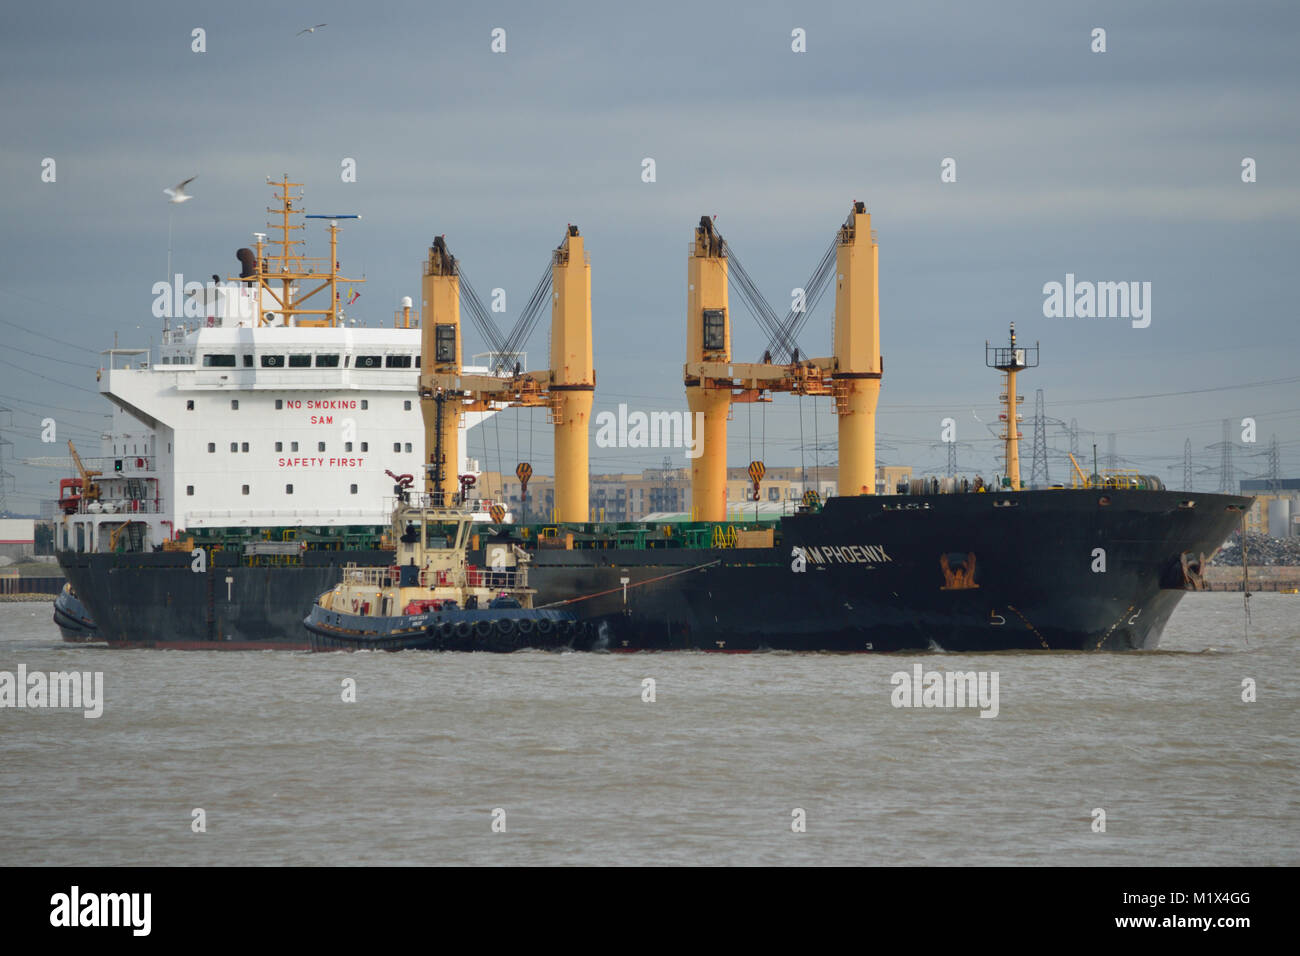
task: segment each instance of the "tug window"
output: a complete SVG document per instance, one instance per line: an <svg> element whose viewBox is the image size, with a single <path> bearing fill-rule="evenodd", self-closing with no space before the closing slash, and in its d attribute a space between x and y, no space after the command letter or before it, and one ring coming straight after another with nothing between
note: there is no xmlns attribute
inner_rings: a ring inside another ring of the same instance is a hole
<svg viewBox="0 0 1300 956"><path fill-rule="evenodd" d="M253 367L253 358L251 354L245 354L242 356L243 360L243 367Z"/></svg>
<svg viewBox="0 0 1300 956"><path fill-rule="evenodd" d="M345 442L345 452L353 452L353 442Z"/></svg>
<svg viewBox="0 0 1300 956"><path fill-rule="evenodd" d="M186 492L187 496L194 496L194 485L186 485Z"/></svg>
<svg viewBox="0 0 1300 956"><path fill-rule="evenodd" d="M408 410L408 411L412 409L412 402L409 400L404 400L404 410Z"/></svg>
<svg viewBox="0 0 1300 956"><path fill-rule="evenodd" d="M285 489L285 494L293 494L293 484L286 484Z"/></svg>
<svg viewBox="0 0 1300 956"><path fill-rule="evenodd" d="M388 355L385 359L385 366L388 368L410 368L412 365L412 356L408 355Z"/></svg>
<svg viewBox="0 0 1300 956"><path fill-rule="evenodd" d="M186 405L186 410L194 410L195 406L194 400L187 400Z"/></svg>
<svg viewBox="0 0 1300 956"><path fill-rule="evenodd" d="M383 366L382 356L378 355L357 355L354 368L379 368Z"/></svg>
<svg viewBox="0 0 1300 956"><path fill-rule="evenodd" d="M326 452L326 442L318 442L318 452Z"/></svg>
<svg viewBox="0 0 1300 956"><path fill-rule="evenodd" d="M292 441L290 448L291 452L297 452L299 449L299 443L296 441Z"/></svg>
<svg viewBox="0 0 1300 956"><path fill-rule="evenodd" d="M360 408L363 410L368 410L368 400L362 399L360 403Z"/></svg>
<svg viewBox="0 0 1300 956"><path fill-rule="evenodd" d="M205 354L203 357L203 367L234 367L236 363L234 354Z"/></svg>
<svg viewBox="0 0 1300 956"><path fill-rule="evenodd" d="M208 453L215 453L215 443L210 442L208 445Z"/></svg>
<svg viewBox="0 0 1300 956"><path fill-rule="evenodd" d="M263 355L261 358L261 366L264 368L281 368L285 366L285 357L282 355Z"/></svg>
<svg viewBox="0 0 1300 956"><path fill-rule="evenodd" d="M235 442L230 442L230 450L233 454L238 451L238 444Z"/></svg>
<svg viewBox="0 0 1300 956"><path fill-rule="evenodd" d="M239 406L239 400L233 399L231 402L231 410L238 410Z"/></svg>
<svg viewBox="0 0 1300 956"><path fill-rule="evenodd" d="M250 486L246 484L242 486L242 494L246 496L250 494Z"/></svg>
<svg viewBox="0 0 1300 956"><path fill-rule="evenodd" d="M292 368L304 368L311 367L311 355L290 355L288 365Z"/></svg>
<svg viewBox="0 0 1300 956"><path fill-rule="evenodd" d="M361 442L361 452L368 452L368 442Z"/></svg>
<svg viewBox="0 0 1300 956"><path fill-rule="evenodd" d="M279 399L275 399L275 409L280 410L283 408L283 400Z"/></svg>
<svg viewBox="0 0 1300 956"><path fill-rule="evenodd" d="M350 484L350 494L354 495L358 493L358 484Z"/></svg>
<svg viewBox="0 0 1300 956"><path fill-rule="evenodd" d="M337 368L339 365L339 360L340 356L337 354L330 354L326 355L317 355L315 363L317 367L322 367Z"/></svg>
<svg viewBox="0 0 1300 956"><path fill-rule="evenodd" d="M283 442L277 441L275 444L275 452L283 452Z"/></svg>

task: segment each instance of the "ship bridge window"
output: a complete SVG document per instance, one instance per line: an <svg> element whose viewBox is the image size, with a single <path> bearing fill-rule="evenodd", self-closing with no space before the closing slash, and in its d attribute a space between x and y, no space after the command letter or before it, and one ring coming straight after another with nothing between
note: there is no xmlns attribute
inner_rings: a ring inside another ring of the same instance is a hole
<svg viewBox="0 0 1300 956"><path fill-rule="evenodd" d="M234 354L204 354L203 359L203 367L234 367L236 363Z"/></svg>
<svg viewBox="0 0 1300 956"><path fill-rule="evenodd" d="M324 354L315 356L315 361L316 367L338 368L340 356L336 354Z"/></svg>
<svg viewBox="0 0 1300 956"><path fill-rule="evenodd" d="M361 452L368 452L368 442L361 442Z"/></svg>
<svg viewBox="0 0 1300 956"><path fill-rule="evenodd" d="M186 410L194 410L195 406L194 400L187 400L186 405Z"/></svg>
<svg viewBox="0 0 1300 956"><path fill-rule="evenodd" d="M383 357L379 355L357 355L354 368L378 368L382 367L383 361Z"/></svg>
<svg viewBox="0 0 1300 956"><path fill-rule="evenodd" d="M368 400L363 398L360 402L360 408L363 410L368 410Z"/></svg>
<svg viewBox="0 0 1300 956"><path fill-rule="evenodd" d="M242 357L244 367L253 367L253 356L250 354L244 354Z"/></svg>
<svg viewBox="0 0 1300 956"><path fill-rule="evenodd" d="M412 367L412 355L388 355L385 359L385 366L388 368L408 368Z"/></svg>
<svg viewBox="0 0 1300 956"><path fill-rule="evenodd" d="M350 484L350 494L354 495L358 493L358 484Z"/></svg>
<svg viewBox="0 0 1300 956"><path fill-rule="evenodd" d="M265 368L283 368L285 365L285 357L282 355L261 355L261 366Z"/></svg>
<svg viewBox="0 0 1300 956"><path fill-rule="evenodd" d="M404 400L404 410L408 410L408 411L412 409L412 402L409 400Z"/></svg>
<svg viewBox="0 0 1300 956"><path fill-rule="evenodd" d="M288 366L292 368L304 368L311 367L311 355L307 354L298 354L288 356Z"/></svg>
<svg viewBox="0 0 1300 956"><path fill-rule="evenodd" d="M215 443L209 441L208 446L208 453L215 453Z"/></svg>

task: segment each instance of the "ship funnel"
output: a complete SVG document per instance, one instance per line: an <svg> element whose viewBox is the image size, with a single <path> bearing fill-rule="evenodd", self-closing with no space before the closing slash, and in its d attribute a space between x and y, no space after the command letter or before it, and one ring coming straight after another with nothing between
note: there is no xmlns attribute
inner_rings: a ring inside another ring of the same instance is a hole
<svg viewBox="0 0 1300 956"><path fill-rule="evenodd" d="M236 256L241 265L240 279L244 279L252 277L257 274L257 261L256 254L250 249L245 247L237 250Z"/></svg>

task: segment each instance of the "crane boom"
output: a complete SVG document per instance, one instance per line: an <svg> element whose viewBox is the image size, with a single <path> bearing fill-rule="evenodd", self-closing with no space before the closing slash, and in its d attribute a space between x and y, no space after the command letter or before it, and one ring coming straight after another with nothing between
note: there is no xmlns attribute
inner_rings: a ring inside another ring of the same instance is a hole
<svg viewBox="0 0 1300 956"><path fill-rule="evenodd" d="M72 441L68 440L68 446L73 462L79 473L82 480L82 487L81 496L89 501L99 499L100 491L98 484L92 480L102 475L102 471L94 470L88 470L84 465Z"/></svg>

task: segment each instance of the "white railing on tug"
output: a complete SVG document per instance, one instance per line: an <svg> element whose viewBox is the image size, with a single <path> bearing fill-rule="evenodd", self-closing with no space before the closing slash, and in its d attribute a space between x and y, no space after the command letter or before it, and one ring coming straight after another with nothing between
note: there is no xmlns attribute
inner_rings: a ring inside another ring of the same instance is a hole
<svg viewBox="0 0 1300 956"><path fill-rule="evenodd" d="M513 570L496 570L489 568L465 568L461 569L421 569L419 576L419 586L424 588L449 587L478 587L507 590L526 587L526 573ZM399 573L393 567L362 567L346 565L343 572L343 585L380 588L395 586L399 583Z"/></svg>

